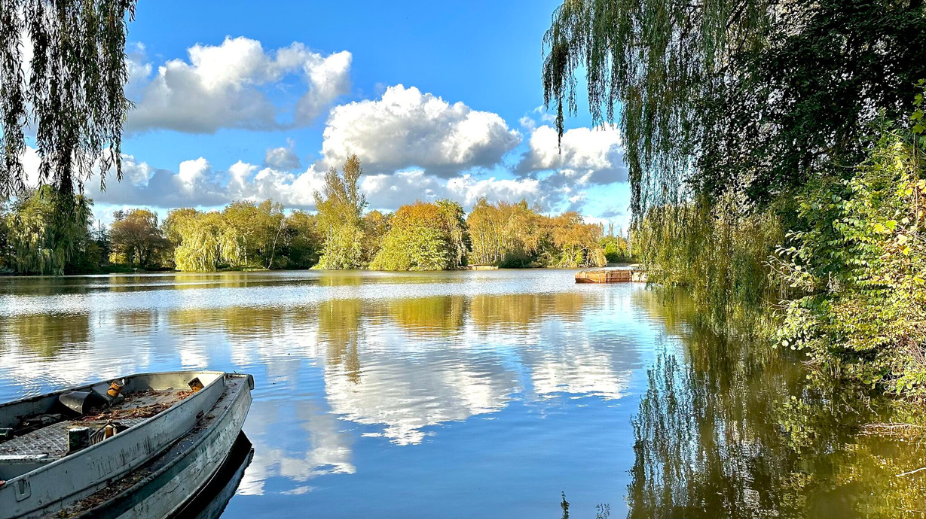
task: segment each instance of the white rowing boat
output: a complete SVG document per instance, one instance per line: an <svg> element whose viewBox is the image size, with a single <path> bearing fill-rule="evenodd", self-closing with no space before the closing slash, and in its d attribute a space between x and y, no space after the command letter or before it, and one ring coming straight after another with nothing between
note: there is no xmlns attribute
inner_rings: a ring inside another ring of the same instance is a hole
<svg viewBox="0 0 926 519"><path fill-rule="evenodd" d="M78 387L0 405L0 519L57 517L130 518L167 517L179 510L190 497L205 485L224 461L242 427L251 402L252 376L219 372L187 371L134 375L97 384Z"/></svg>

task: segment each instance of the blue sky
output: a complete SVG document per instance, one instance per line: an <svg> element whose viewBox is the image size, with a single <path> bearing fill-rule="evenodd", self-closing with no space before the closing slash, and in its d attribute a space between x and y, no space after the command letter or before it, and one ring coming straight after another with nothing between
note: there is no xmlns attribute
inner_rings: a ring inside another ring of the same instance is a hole
<svg viewBox="0 0 926 519"><path fill-rule="evenodd" d="M127 121L124 143L125 179L118 185L110 180L106 193L87 185L102 220L117 208L147 206L162 212L177 206L216 207L235 199L276 199L291 208L313 209L312 195L325 171L351 153L359 154L367 177L362 185L372 208L394 210L399 204L448 197L469 206L480 196L514 201L524 198L550 212L577 210L593 220L624 223L629 195L617 128L591 129L584 98L578 115L570 119L562 153L558 152L549 117L537 110L541 103L542 36L559 1L381 2L186 2L141 0L129 31L129 65L132 76L126 91L137 105Z"/></svg>

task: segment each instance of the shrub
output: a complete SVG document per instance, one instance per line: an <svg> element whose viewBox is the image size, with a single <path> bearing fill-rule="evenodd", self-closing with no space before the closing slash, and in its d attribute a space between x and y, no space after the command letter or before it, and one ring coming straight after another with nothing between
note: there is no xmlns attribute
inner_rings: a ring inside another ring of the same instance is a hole
<svg viewBox="0 0 926 519"><path fill-rule="evenodd" d="M926 181L924 175L922 125L911 131L884 127L867 160L850 180L830 180L813 183L799 199L799 216L805 223L805 231L789 233L790 247L782 250L790 259L785 273L791 285L803 291L804 297L788 302L785 325L780 333L781 343L786 347L807 351L816 362L837 374L848 376L897 394L926 395L926 224Z"/></svg>

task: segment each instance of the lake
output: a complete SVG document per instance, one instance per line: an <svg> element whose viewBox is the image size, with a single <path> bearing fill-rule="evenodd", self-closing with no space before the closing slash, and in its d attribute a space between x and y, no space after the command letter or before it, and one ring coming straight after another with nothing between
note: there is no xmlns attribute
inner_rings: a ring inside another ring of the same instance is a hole
<svg viewBox="0 0 926 519"><path fill-rule="evenodd" d="M564 493L571 517L926 517L926 471L905 474L926 465L926 444L907 428L864 426L904 419L906 410L857 389L844 388L806 370L798 358L778 351L720 339L699 327L690 303L681 295L668 299L639 284L575 285L572 270L501 270L497 271L394 274L367 272L274 272L42 278L0 278L0 400L7 401L67 386L137 372L200 368L251 373L255 378L254 400L244 430L255 452L222 518L339 517L407 517L560 518Z"/></svg>

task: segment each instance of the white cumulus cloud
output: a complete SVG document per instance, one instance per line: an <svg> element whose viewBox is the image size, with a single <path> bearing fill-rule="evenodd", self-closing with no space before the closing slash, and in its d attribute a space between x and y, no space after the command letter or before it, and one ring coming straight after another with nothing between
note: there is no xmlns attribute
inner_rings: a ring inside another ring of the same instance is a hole
<svg viewBox="0 0 926 519"><path fill-rule="evenodd" d="M429 93L423 93L417 88L398 85L387 88L381 99L360 101L338 106L331 110L324 133L323 154L328 164L339 164L352 154L357 154L364 162L366 168L376 173L387 173L411 167L423 168L427 173L447 178L474 167L490 167L500 162L503 155L520 143L520 132L509 129L507 124L498 114L474 110L460 102L452 104Z"/></svg>
<svg viewBox="0 0 926 519"><path fill-rule="evenodd" d="M529 149L523 157L517 168L519 172L528 173L543 170L556 170L561 174L581 184L607 184L627 181L627 171L622 158L623 152L621 134L615 125L606 125L596 128L578 128L567 130L564 134L560 146L556 130L552 126L544 125L532 130L528 143Z"/></svg>
<svg viewBox="0 0 926 519"><path fill-rule="evenodd" d="M293 170L301 167L301 162L295 150L295 145L292 140L288 140L287 146L268 149L265 154L264 165L270 167L282 170Z"/></svg>
<svg viewBox="0 0 926 519"><path fill-rule="evenodd" d="M135 52L129 55L128 68L132 72L129 92L138 92L135 109L131 111L126 124L127 132L166 129L191 133L213 133L222 128L239 128L263 130L305 125L313 121L332 101L350 90L349 74L352 56L347 50L326 56L311 51L304 44L296 42L287 47L266 52L259 41L243 37L233 38L227 37L220 46L198 45L188 48L189 60L173 59L161 65L150 80L151 64L143 62L143 53ZM266 90L291 76L302 78L306 90L292 106L277 106L268 96Z"/></svg>
<svg viewBox="0 0 926 519"><path fill-rule="evenodd" d="M449 179L445 179L425 173L422 169L385 174L369 175L362 178L361 189L367 197L370 207L374 209L394 210L403 205L419 201L430 202L441 199L448 199L456 201L466 208L470 207L480 198L485 197L491 202L502 200L510 202L515 202L525 199L533 201L541 198L540 182L535 179L501 179L493 178L479 179L467 174Z"/></svg>

